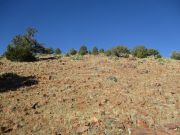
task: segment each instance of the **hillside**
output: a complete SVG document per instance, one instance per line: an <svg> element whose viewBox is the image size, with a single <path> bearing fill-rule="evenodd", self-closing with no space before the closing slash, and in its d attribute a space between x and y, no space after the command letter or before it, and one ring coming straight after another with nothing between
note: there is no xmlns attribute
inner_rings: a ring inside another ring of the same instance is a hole
<svg viewBox="0 0 180 135"><path fill-rule="evenodd" d="M77 134L90 135L112 135L125 134L140 135L141 133L163 135L176 135L180 134L180 61L170 60L143 59L125 58L114 58L102 56L90 56L86 55L82 60L74 60L70 57L66 57L50 60L45 60L34 62L11 62L4 59L0 59L0 74L10 72L16 73L20 76L26 77L26 82L23 82L24 85L18 85L19 81L7 85L7 89L0 85L0 125L1 129L0 134L37 135L73 135ZM12 89L11 86L16 86L16 89Z"/></svg>

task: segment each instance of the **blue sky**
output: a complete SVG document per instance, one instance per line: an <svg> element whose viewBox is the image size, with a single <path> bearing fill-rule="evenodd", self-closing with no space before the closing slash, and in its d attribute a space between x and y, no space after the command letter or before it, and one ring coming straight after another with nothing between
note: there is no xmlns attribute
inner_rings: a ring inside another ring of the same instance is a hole
<svg viewBox="0 0 180 135"><path fill-rule="evenodd" d="M78 49L81 45L86 44L90 50L94 46L107 49L117 45L127 45L130 49L137 45L144 45L149 48L155 48L159 50L163 56L170 56L171 51L176 50L180 50L180 0L0 0L0 53L3 53L13 37L17 34L23 33L28 26L32 26L38 29L36 37L39 41L43 43L48 47L59 48L64 52L72 48Z"/></svg>

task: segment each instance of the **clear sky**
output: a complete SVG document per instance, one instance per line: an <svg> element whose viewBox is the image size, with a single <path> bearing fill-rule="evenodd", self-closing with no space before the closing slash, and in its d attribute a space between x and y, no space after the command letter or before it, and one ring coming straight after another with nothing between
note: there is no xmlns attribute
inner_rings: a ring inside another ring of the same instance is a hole
<svg viewBox="0 0 180 135"><path fill-rule="evenodd" d="M18 34L23 33L28 26L32 26L38 29L36 37L39 41L43 43L48 47L59 48L64 52L72 48L78 49L81 45L86 44L90 50L94 46L107 49L117 45L126 45L131 48L137 45L145 45L146 47L158 49L163 56L170 56L171 51L176 50L180 50L180 0L0 0L0 53L4 52L8 44L15 35Z"/></svg>

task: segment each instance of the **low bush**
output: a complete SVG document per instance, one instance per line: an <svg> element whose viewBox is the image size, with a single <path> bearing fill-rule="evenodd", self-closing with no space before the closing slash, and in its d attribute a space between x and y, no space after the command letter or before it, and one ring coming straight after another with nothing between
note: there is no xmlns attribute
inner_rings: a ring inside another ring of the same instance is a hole
<svg viewBox="0 0 180 135"><path fill-rule="evenodd" d="M112 51L111 50L107 50L106 52L105 50L105 55L107 56L111 56L112 55Z"/></svg>
<svg viewBox="0 0 180 135"><path fill-rule="evenodd" d="M82 55L86 55L88 53L87 49L88 48L84 45L80 47L79 54Z"/></svg>
<svg viewBox="0 0 180 135"><path fill-rule="evenodd" d="M173 51L171 55L171 58L176 60L180 60L180 51Z"/></svg>
<svg viewBox="0 0 180 135"><path fill-rule="evenodd" d="M112 47L111 53L112 51L112 55L119 57L127 57L125 58L129 57L130 52L128 48L124 46L117 46L113 48Z"/></svg>
<svg viewBox="0 0 180 135"><path fill-rule="evenodd" d="M152 56L156 58L161 58L161 56L158 50L154 49L148 49L147 52L147 56Z"/></svg>
<svg viewBox="0 0 180 135"><path fill-rule="evenodd" d="M99 53L104 53L105 52L103 48L101 48L100 50L99 48Z"/></svg>
<svg viewBox="0 0 180 135"><path fill-rule="evenodd" d="M68 53L70 54L68 55L76 55L77 53L77 51L73 48L71 49L70 49Z"/></svg>
<svg viewBox="0 0 180 135"><path fill-rule="evenodd" d="M144 46L137 46L131 51L133 52L131 52L133 56L140 58L146 58L148 54L148 49Z"/></svg>
<svg viewBox="0 0 180 135"><path fill-rule="evenodd" d="M83 60L83 56L81 55L77 55L79 54L75 55L71 57L73 61L74 60Z"/></svg>

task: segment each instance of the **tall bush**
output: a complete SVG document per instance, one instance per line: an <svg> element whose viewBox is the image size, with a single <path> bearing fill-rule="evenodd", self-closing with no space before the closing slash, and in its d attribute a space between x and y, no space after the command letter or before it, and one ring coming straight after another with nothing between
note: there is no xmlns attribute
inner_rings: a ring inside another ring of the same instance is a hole
<svg viewBox="0 0 180 135"><path fill-rule="evenodd" d="M7 59L11 60L12 61L32 61L36 60L36 59L32 51L32 48L30 42L25 38L21 36L17 36L19 37L15 37L11 44L8 45L7 50L5 54Z"/></svg>
<svg viewBox="0 0 180 135"><path fill-rule="evenodd" d="M10 44L9 44L5 53L6 58L12 61L32 61L36 60L35 55L37 53L42 52L44 51L44 47L34 38L34 36L37 31L36 29L32 28L28 28L26 31L26 33L22 35L18 35L13 38Z"/></svg>

